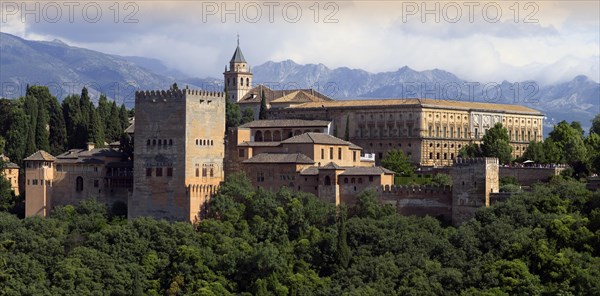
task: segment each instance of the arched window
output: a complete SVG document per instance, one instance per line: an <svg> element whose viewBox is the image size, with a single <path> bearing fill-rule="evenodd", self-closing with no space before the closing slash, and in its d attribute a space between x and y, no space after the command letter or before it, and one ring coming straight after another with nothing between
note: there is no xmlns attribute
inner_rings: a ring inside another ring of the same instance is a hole
<svg viewBox="0 0 600 296"><path fill-rule="evenodd" d="M243 78L240 78L240 86L243 86Z"/></svg>
<svg viewBox="0 0 600 296"><path fill-rule="evenodd" d="M282 139L281 140L281 135L280 131L275 131L273 134L273 141L281 141Z"/></svg>
<svg viewBox="0 0 600 296"><path fill-rule="evenodd" d="M210 140L210 145L213 146L214 144L213 140Z"/></svg>
<svg viewBox="0 0 600 296"><path fill-rule="evenodd" d="M329 186L327 185L331 185L331 178L328 176L326 176L324 181L324 185Z"/></svg>
<svg viewBox="0 0 600 296"><path fill-rule="evenodd" d="M255 137L254 141L258 142L262 142L263 137L262 136L262 132L260 131L256 131L255 133Z"/></svg>
<svg viewBox="0 0 600 296"><path fill-rule="evenodd" d="M151 143L151 141L149 138L147 141L147 142L148 147Z"/></svg>
<svg viewBox="0 0 600 296"><path fill-rule="evenodd" d="M159 138L158 143L159 146L162 145L162 140L160 139Z"/></svg>
<svg viewBox="0 0 600 296"><path fill-rule="evenodd" d="M264 137L264 141L268 142L272 141L272 136L271 131L267 130L266 132L265 130Z"/></svg>
<svg viewBox="0 0 600 296"><path fill-rule="evenodd" d="M246 78L246 86L249 86L249 78Z"/></svg>
<svg viewBox="0 0 600 296"><path fill-rule="evenodd" d="M156 145L156 139L155 139L153 140L152 141L152 145Z"/></svg>
<svg viewBox="0 0 600 296"><path fill-rule="evenodd" d="M347 184L348 182L348 178L346 178L348 177L344 178L344 184Z"/></svg>
<svg viewBox="0 0 600 296"><path fill-rule="evenodd" d="M171 139L169 139L169 144L170 146L173 145L173 140Z"/></svg>
<svg viewBox="0 0 600 296"><path fill-rule="evenodd" d="M231 85L230 80L230 78L227 78L227 85Z"/></svg>
<svg viewBox="0 0 600 296"><path fill-rule="evenodd" d="M80 176L79 175L76 179L76 191L79 192L83 191L83 178Z"/></svg>

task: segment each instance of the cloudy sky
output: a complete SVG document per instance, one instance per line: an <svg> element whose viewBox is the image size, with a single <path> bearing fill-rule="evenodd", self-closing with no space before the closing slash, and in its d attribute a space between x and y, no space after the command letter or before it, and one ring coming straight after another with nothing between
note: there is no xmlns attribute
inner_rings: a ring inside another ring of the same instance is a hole
<svg viewBox="0 0 600 296"><path fill-rule="evenodd" d="M596 81L600 81L600 1L481 1L458 2L418 1L333 1L329 2L297 1L240 2L234 1L148 1L133 2L95 1L75 2L20 2L2 1L0 13L0 31L35 40L59 39L68 44L114 54L155 58L163 61L166 65L195 77L219 77L235 49L237 33L246 59L253 66L269 60L278 61L291 59L298 63L321 63L331 68L344 66L363 69L371 72L394 71L406 65L416 70L445 69L466 80L495 82L534 79L546 84L570 80L576 75L583 74Z"/></svg>

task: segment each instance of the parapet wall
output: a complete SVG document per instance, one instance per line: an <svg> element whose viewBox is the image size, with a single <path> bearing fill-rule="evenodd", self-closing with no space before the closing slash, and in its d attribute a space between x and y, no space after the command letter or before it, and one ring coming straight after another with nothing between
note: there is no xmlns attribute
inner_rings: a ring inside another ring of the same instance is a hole
<svg viewBox="0 0 600 296"><path fill-rule="evenodd" d="M459 157L454 159L454 166L469 166L479 164L483 164L487 165L490 164L494 164L498 165L500 163L499 162L498 158L485 157L469 158L463 158Z"/></svg>
<svg viewBox="0 0 600 296"><path fill-rule="evenodd" d="M426 216L441 217L445 220L451 221L452 215L452 186L434 186L426 185L422 186L404 185L396 185L392 186L381 186L374 188L383 204L388 204L394 206L400 214L407 215Z"/></svg>
<svg viewBox="0 0 600 296"><path fill-rule="evenodd" d="M543 168L531 167L500 167L499 172L500 177L514 177L520 185L525 186L530 186L536 183L541 182L547 182L551 177L555 175L559 175L561 171L565 169L564 167Z"/></svg>

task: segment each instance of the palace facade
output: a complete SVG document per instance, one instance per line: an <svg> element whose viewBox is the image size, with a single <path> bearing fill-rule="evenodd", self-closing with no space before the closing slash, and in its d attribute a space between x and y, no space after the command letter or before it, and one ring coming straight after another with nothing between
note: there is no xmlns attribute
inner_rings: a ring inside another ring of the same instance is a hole
<svg viewBox="0 0 600 296"><path fill-rule="evenodd" d="M322 120L332 122L331 135L350 141L363 148L364 152L375 153L377 164L389 149L400 149L418 166L444 166L451 165L462 147L471 143L480 143L485 133L497 123L501 123L508 130L514 157L522 156L530 141L543 141L543 114L536 110L519 105L497 104L466 101L455 101L431 99L404 99L334 100L316 91L308 89L273 90L264 85L252 86L252 74L238 44L230 63L230 68L224 74L226 88L232 102L236 102L242 110L248 108L253 109L256 119L260 109L261 99L264 93L269 119L289 119Z"/></svg>

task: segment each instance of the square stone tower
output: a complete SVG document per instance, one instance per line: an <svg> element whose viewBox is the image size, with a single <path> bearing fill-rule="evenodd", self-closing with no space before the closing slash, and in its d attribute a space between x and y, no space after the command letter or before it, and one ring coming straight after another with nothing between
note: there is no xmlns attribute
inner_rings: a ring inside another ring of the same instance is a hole
<svg viewBox="0 0 600 296"><path fill-rule="evenodd" d="M490 193L495 193L499 192L499 163L497 158L457 158L454 162L454 166L451 168L450 173L453 181L452 194L452 223L456 226L471 218L476 210L481 207L486 207L490 205Z"/></svg>
<svg viewBox="0 0 600 296"><path fill-rule="evenodd" d="M134 185L133 194L128 203L128 218L147 216L172 221L197 221L201 219L210 198L223 179L224 140L225 130L225 100L224 93L185 89L186 90L152 91L136 92L135 109L136 115L134 149Z"/></svg>

